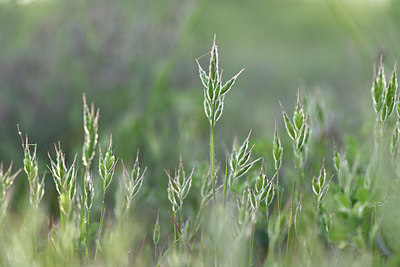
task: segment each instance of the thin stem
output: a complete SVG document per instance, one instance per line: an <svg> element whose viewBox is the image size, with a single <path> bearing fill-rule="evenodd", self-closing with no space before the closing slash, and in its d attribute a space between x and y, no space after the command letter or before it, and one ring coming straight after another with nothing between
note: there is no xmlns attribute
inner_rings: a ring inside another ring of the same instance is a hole
<svg viewBox="0 0 400 267"><path fill-rule="evenodd" d="M252 225L250 241L249 250L249 267L253 266L252 265L253 248L254 244L254 237L255 227L255 223L254 221L254 225Z"/></svg>
<svg viewBox="0 0 400 267"><path fill-rule="evenodd" d="M37 227L38 229L36 222L35 223L33 226L33 232L34 236L33 239L34 237L33 243L34 241L34 255L36 258L37 254ZM36 216L38 216L39 210L39 208L38 207L34 207Z"/></svg>
<svg viewBox="0 0 400 267"><path fill-rule="evenodd" d="M225 175L224 179L223 194L223 204L225 205L226 196L227 186L228 176L227 172L228 168L228 162L226 161Z"/></svg>
<svg viewBox="0 0 400 267"><path fill-rule="evenodd" d="M178 241L177 234L177 230L175 224L173 228L174 228L174 244ZM176 216L177 218L176 212L174 212L173 215L175 222L176 220Z"/></svg>
<svg viewBox="0 0 400 267"><path fill-rule="evenodd" d="M158 263L157 256L157 245L155 245L154 255L154 259L156 263Z"/></svg>
<svg viewBox="0 0 400 267"><path fill-rule="evenodd" d="M181 229L181 233L183 229L182 227L183 223L181 222L183 221L182 218L182 211L183 210L179 209L178 215L179 219L178 217L179 222L178 220L179 225L179 229ZM180 251L182 251L183 247L182 233L181 235L180 233L180 239L179 237L180 242L179 243Z"/></svg>
<svg viewBox="0 0 400 267"><path fill-rule="evenodd" d="M211 174L210 174L212 182L213 200L214 206L216 201L215 197L216 193L215 184L215 175L214 156L214 126L211 126L210 129L210 170Z"/></svg>
<svg viewBox="0 0 400 267"><path fill-rule="evenodd" d="M278 218L280 218L280 195L279 178L279 168L276 172L277 182L277 200L278 214ZM280 242L278 248L278 253L279 263L280 265L281 255L281 249ZM267 221L268 219L268 206L267 208Z"/></svg>
<svg viewBox="0 0 400 267"><path fill-rule="evenodd" d="M86 241L85 245L86 243L85 249L86 259L89 260L89 255L88 251L89 243L89 234L88 229L89 225L90 213L90 209L87 209L86 216L87 218L86 219L85 236Z"/></svg>
<svg viewBox="0 0 400 267"><path fill-rule="evenodd" d="M198 222L200 218L201 214L203 210L203 203L204 203L202 200L201 202L198 213L195 220L194 225L194 234L197 233L198 230L200 226L200 224L198 224Z"/></svg>
<svg viewBox="0 0 400 267"><path fill-rule="evenodd" d="M278 216L280 216L280 194L279 179L279 170L276 171L277 183L277 202L278 212Z"/></svg>
<svg viewBox="0 0 400 267"><path fill-rule="evenodd" d="M292 189L291 200L291 204L289 222L288 235L286 247L285 266L287 266L288 262L288 255L290 239L290 235L292 226L293 214L294 195L297 179L298 158L298 154L296 151L295 155L296 159L295 165L294 180Z"/></svg>
<svg viewBox="0 0 400 267"><path fill-rule="evenodd" d="M81 206L80 225L80 235L78 243L78 251L82 250L81 249L81 246L83 235L85 228L85 221L86 217L85 208L85 201L86 203L85 197L85 193L83 192L84 188L85 179L89 174L90 166L90 162L88 166L86 166L84 179L82 180L81 189L82 187L81 192L82 195L80 199L81 199ZM87 243L86 240L85 243Z"/></svg>
<svg viewBox="0 0 400 267"><path fill-rule="evenodd" d="M81 199L81 207L80 224L80 235L78 243L78 253L81 249L81 246L85 224L85 213L84 200L84 196L82 196ZM83 195L84 195L83 191L82 194Z"/></svg>
<svg viewBox="0 0 400 267"><path fill-rule="evenodd" d="M104 212L104 207L105 197L106 189L103 185L103 194L102 199L101 214L100 223L98 231L97 244L95 254L95 261L96 263L99 247L100 249L100 242L103 226L105 211Z"/></svg>
<svg viewBox="0 0 400 267"><path fill-rule="evenodd" d="M65 225L64 216L62 211L60 211L60 215L61 225L63 232L65 229Z"/></svg>

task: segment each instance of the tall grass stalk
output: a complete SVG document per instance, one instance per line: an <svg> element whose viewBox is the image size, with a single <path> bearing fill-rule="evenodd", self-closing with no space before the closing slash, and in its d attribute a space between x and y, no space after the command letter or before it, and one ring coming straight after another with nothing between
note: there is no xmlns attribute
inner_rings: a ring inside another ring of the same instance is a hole
<svg viewBox="0 0 400 267"><path fill-rule="evenodd" d="M279 171L282 163L283 149L279 136L278 129L277 130L276 120L275 122L275 129L274 133L273 144L272 155L274 160L274 164L275 174L277 182L277 207L278 217L280 217L281 210L280 203L281 202L280 195L279 175ZM280 264L281 250L281 246L279 245L278 250L279 262ZM266 210L267 222L268 220L268 207Z"/></svg>
<svg viewBox="0 0 400 267"><path fill-rule="evenodd" d="M218 49L216 45L216 37L215 35L211 51L209 67L209 74L207 75L198 62L199 58L196 61L198 65L200 78L204 87L204 108L207 119L208 118L210 126L210 174L212 186L213 199L214 207L216 200L216 190L215 186L216 178L215 168L214 149L214 131L215 125L223 113L225 95L231 88L242 71L243 69L237 74L223 85L222 82L222 71L220 74L219 68Z"/></svg>
<svg viewBox="0 0 400 267"><path fill-rule="evenodd" d="M215 206L216 199L215 194L216 196L215 179L215 170L214 151L214 126L210 126L210 174L212 186L213 202Z"/></svg>
<svg viewBox="0 0 400 267"><path fill-rule="evenodd" d="M21 132L17 124L18 133L21 139L22 145L24 152L24 158L23 162L24 166L24 170L27 176L30 190L29 194L30 198L30 203L34 210L36 215L40 212L39 204L44 194L44 184L45 174L43 174L43 179L42 177L41 181L38 175L37 149L37 144L29 144L27 134L24 142ZM33 232L34 238L33 242L34 246L34 255L37 256L37 234L36 223ZM34 150L31 155L30 146L34 146Z"/></svg>
<svg viewBox="0 0 400 267"><path fill-rule="evenodd" d="M309 136L310 131L309 126L309 122L300 98L300 90L298 90L297 95L297 100L292 120L291 121L281 105L283 117L286 129L289 136L293 141L293 147L295 159L295 167L292 188L289 221L288 234L285 261L285 267L288 263L288 259L291 233L293 221L293 213L294 199L297 182L299 174L299 166L300 154L304 149L307 143Z"/></svg>
<svg viewBox="0 0 400 267"><path fill-rule="evenodd" d="M85 230L85 251L86 259L89 260L89 255L88 251L89 241L88 231L90 216L90 208L92 203L92 199L94 191L90 170L92 161L95 154L95 151L98 139L98 131L99 109L95 112L94 104L92 103L90 108L88 107L85 94L83 96L83 116L84 138L83 148L82 155L82 162L85 168L84 178L82 181L81 204L81 218L80 223L81 237ZM79 249L81 241L79 242L78 249Z"/></svg>
<svg viewBox="0 0 400 267"><path fill-rule="evenodd" d="M295 167L294 174L294 178L291 195L290 211L289 218L288 234L287 239L286 247L285 266L288 266L289 253L290 243L290 239L293 221L293 214L294 198L295 190L297 181L298 157L296 153Z"/></svg>
<svg viewBox="0 0 400 267"><path fill-rule="evenodd" d="M105 211L104 206L106 191L111 182L114 175L115 168L117 161L112 151L112 137L110 137L109 146L103 157L100 145L99 148L99 173L101 178L103 182L103 191L102 198L101 213L99 229L98 228L97 244L95 254L95 261L97 260L97 256L100 245L101 236L103 228L104 218Z"/></svg>

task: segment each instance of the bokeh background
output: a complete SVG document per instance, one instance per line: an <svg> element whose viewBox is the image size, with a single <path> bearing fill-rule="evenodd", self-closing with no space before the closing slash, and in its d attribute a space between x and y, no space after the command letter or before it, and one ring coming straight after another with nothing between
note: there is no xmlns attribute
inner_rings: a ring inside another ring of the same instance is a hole
<svg viewBox="0 0 400 267"><path fill-rule="evenodd" d="M279 129L283 130L279 101L291 113L299 87L304 94L317 95L326 111L329 131L333 138L345 132L353 133L359 142L370 141L372 128L359 124L366 117L374 118L370 94L373 65L382 54L387 71L391 70L395 61L400 58L400 1L312 0L283 1L195 0L120 0L116 1L46 0L29 1L1 0L0 5L0 160L22 168L22 149L16 125L29 135L30 142L38 144L38 154L41 174L47 169L48 160L47 151L53 152L53 144L60 141L69 161L77 153L80 160L83 139L82 116L82 94L86 93L87 99L100 109L99 136L103 147L112 133L116 155L128 164L133 162L138 149L142 164L148 167L145 198L157 211L158 202L167 202L165 169L171 170L178 164L180 154L188 166L203 166L208 158L208 123L203 110L203 92L195 59L209 51L215 33L220 52L220 65L224 70L224 78L230 78L242 68L247 68L226 98L224 113L216 128L217 160L223 164L226 151L230 149L234 137L244 139L252 128L252 139L256 144L256 153L270 148L275 118ZM47 172L45 197L49 200L56 196L51 176ZM16 184L16 197L23 196L27 186L24 176L20 175ZM207 56L199 60L205 69L209 61ZM268 165L271 155L259 155L265 157Z"/></svg>

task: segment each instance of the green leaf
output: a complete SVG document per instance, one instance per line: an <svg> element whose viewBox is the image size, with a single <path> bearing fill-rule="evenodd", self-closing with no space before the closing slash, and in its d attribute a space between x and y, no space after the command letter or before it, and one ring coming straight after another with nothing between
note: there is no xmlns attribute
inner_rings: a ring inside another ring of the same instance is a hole
<svg viewBox="0 0 400 267"><path fill-rule="evenodd" d="M359 188L356 192L356 196L358 200L362 203L366 203L369 197L369 191L367 189L363 188Z"/></svg>
<svg viewBox="0 0 400 267"><path fill-rule="evenodd" d="M351 202L350 200L346 195L342 194L338 194L337 193L336 198L340 205L343 205L341 206L347 209L350 209L351 207Z"/></svg>

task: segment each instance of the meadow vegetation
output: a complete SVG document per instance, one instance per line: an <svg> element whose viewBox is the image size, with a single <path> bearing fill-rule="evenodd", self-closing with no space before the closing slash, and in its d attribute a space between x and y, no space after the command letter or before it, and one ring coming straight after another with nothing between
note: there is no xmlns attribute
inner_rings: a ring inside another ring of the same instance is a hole
<svg viewBox="0 0 400 267"><path fill-rule="evenodd" d="M340 264L377 266L386 264L395 266L400 263L400 242L398 237L400 213L398 209L400 177L398 163L400 131L400 110L396 65L387 79L382 58L374 68L371 90L371 107L377 116L368 118L375 126L370 129L370 143L358 144L354 138L344 137L345 143L321 139L329 111L324 108L323 100L300 89L294 97L293 113L281 105L282 117L276 118L275 129L270 129L271 140L270 149L258 148L252 140L251 129L244 140L235 140L224 161L217 161L214 148L221 146L214 138L218 123L222 117L225 103L231 90L242 90L233 84L247 73L240 69L235 76L223 82L215 36L210 52L196 60L199 68L199 86L203 86L203 109L209 124L209 156L194 163L181 157L175 170L165 170L166 188L160 188L170 203L169 209L161 205L149 222L143 219L141 212L147 207L142 207L148 172L138 150L133 164L123 162L116 152L112 142L119 136L110 137L104 147L99 142L99 129L100 111L83 96L83 137L82 151L69 160L63 151L61 142L54 144L54 149L48 152L48 162L38 165L37 152L40 148L24 133L22 124L18 127L23 153L23 170L0 167L1 242L0 249L0 266L102 265L109 266L248 266L336 265ZM27 179L23 209L16 213L6 209L12 197L12 185L15 179L24 179L24 175ZM43 196L50 191L56 192L58 201L58 215L53 215L43 208ZM45 176L52 176L52 186L45 185ZM114 199L111 210L105 203L107 198ZM206 55L209 59L207 69L203 69Z"/></svg>

